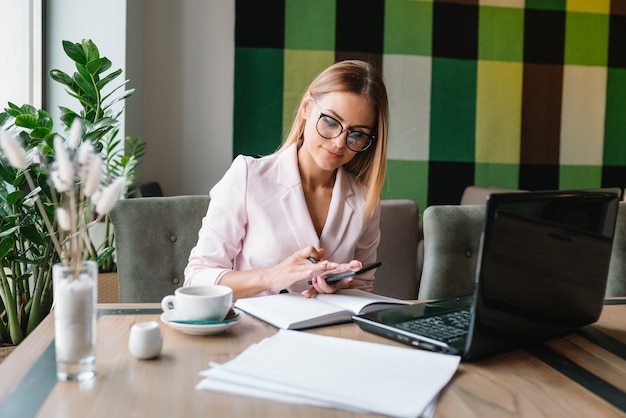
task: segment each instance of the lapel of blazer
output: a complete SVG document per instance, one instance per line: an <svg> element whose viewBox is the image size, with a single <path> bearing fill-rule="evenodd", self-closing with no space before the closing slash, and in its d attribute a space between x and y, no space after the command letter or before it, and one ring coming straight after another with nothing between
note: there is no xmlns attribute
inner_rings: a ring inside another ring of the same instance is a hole
<svg viewBox="0 0 626 418"><path fill-rule="evenodd" d="M327 219L322 232L321 241L322 245L325 249L325 253L330 255L334 253L344 240L349 231L349 225L351 221L358 204L349 176L351 176L342 168L338 168L337 174ZM332 261L344 262L350 260L334 260Z"/></svg>
<svg viewBox="0 0 626 418"><path fill-rule="evenodd" d="M278 183L284 187L284 193L280 198L280 203L283 210L285 223L283 227L289 227L300 249L312 244L316 248L320 248L320 240L317 235L308 210L304 196L299 172L297 167L296 146L294 145L281 153L278 158Z"/></svg>
<svg viewBox="0 0 626 418"><path fill-rule="evenodd" d="M317 234L309 213L304 196L299 172L297 166L296 147L295 145L279 155L278 172L278 183L284 187L285 192L280 198L286 224L290 228L300 249L312 244L316 248L324 247L326 254L333 254L343 241L349 230L349 225L355 211L359 204L349 174L342 168L338 169L327 219L320 239Z"/></svg>

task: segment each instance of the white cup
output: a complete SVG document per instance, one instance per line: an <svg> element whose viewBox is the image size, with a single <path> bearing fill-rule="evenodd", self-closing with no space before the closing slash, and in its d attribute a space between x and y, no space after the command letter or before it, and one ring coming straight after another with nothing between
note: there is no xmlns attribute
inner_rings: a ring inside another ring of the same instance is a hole
<svg viewBox="0 0 626 418"><path fill-rule="evenodd" d="M128 345L130 353L134 356L140 359L149 359L157 357L161 352L163 340L159 324L155 321L136 323L131 327Z"/></svg>
<svg viewBox="0 0 626 418"><path fill-rule="evenodd" d="M175 294L166 296L162 300L161 305L164 313L175 309L179 320L223 320L226 316L232 304L232 288L220 285L200 285L196 286L182 287L175 290Z"/></svg>

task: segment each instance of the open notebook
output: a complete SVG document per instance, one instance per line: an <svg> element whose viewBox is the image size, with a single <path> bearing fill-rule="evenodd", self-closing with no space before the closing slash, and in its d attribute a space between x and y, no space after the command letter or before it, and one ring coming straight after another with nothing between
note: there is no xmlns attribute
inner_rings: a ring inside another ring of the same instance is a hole
<svg viewBox="0 0 626 418"><path fill-rule="evenodd" d="M351 321L353 315L376 311L394 306L408 305L409 302L367 292L357 289L345 289L333 294L319 294L312 298L306 298L300 293L288 293L238 299L235 304L236 307L280 329L303 329L329 325Z"/></svg>
<svg viewBox="0 0 626 418"><path fill-rule="evenodd" d="M422 303L354 316L354 320L363 329L424 349L463 356L464 360L472 360L521 346L526 343L561 335L596 321L600 316L603 306L620 192L602 191L556 191L552 192L500 193L490 195L487 201L474 293L463 297Z"/></svg>

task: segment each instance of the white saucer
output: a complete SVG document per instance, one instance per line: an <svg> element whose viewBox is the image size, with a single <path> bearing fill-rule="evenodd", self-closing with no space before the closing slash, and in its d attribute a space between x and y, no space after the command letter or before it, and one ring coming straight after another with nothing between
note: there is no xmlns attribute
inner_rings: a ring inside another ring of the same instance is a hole
<svg viewBox="0 0 626 418"><path fill-rule="evenodd" d="M163 313L160 317L161 321L167 325L175 329L191 335L208 335L217 334L223 332L234 325L242 321L245 317L245 313L237 308L233 308L237 314L237 318L233 321L221 324L200 325L179 323L173 321L178 319L176 311L172 310Z"/></svg>

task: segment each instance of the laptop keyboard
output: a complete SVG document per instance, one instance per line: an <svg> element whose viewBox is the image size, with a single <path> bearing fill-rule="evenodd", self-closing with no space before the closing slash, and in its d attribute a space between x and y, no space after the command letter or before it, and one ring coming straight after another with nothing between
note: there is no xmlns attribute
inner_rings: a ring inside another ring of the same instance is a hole
<svg viewBox="0 0 626 418"><path fill-rule="evenodd" d="M467 334L469 328L470 314L469 310L464 310L428 317L414 319L396 324L396 327L416 334L447 343L452 343L464 338Z"/></svg>

